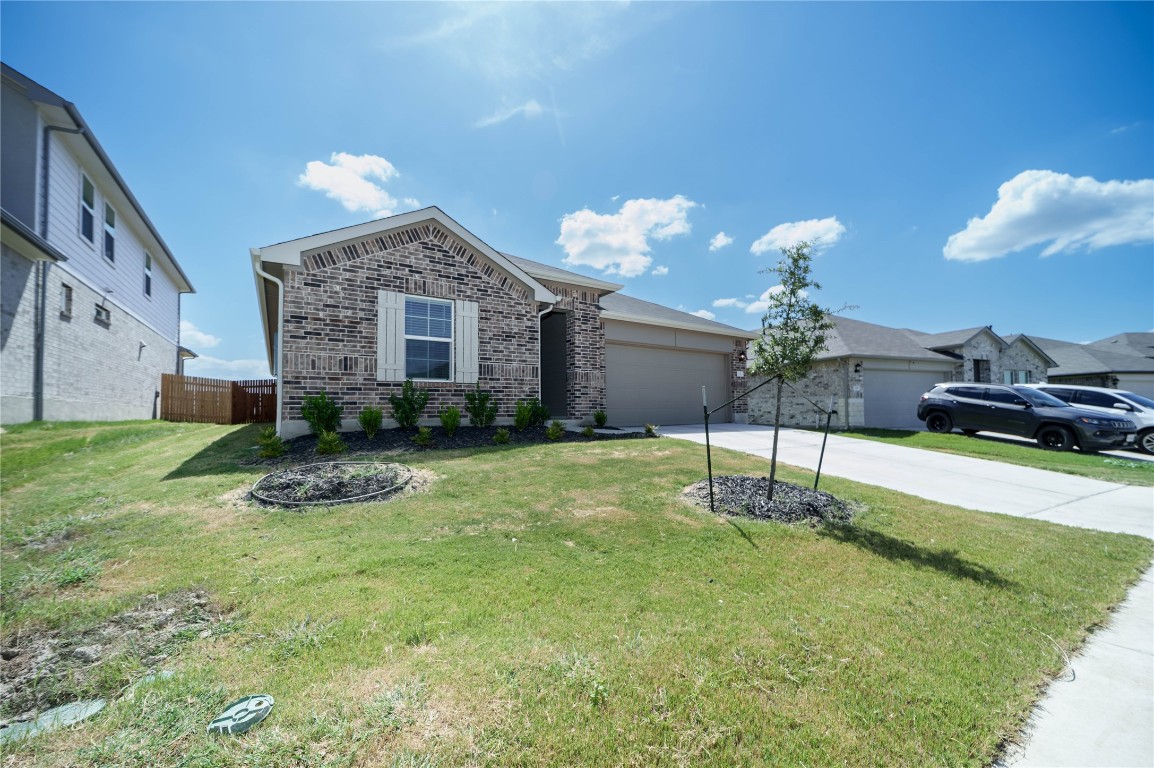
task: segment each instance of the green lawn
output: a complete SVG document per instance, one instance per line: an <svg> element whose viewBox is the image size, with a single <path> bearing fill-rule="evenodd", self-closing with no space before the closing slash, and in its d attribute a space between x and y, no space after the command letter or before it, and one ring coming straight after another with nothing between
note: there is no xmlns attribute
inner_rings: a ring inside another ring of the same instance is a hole
<svg viewBox="0 0 1154 768"><path fill-rule="evenodd" d="M1142 454L1133 453L1132 458L1095 454L1084 454L1079 451L1059 452L1044 450L1033 443L1021 442L998 435L982 433L974 436L967 436L957 432L945 434L928 432L879 429L854 429L835 433L841 436L871 440L898 445L999 461L1129 485L1154 486L1154 462L1145 460Z"/></svg>
<svg viewBox="0 0 1154 768"><path fill-rule="evenodd" d="M179 674L129 695L122 691L143 669L124 659L92 690L115 700L102 714L80 726L7 749L5 765L186 766L295 765L858 765L865 766L988 765L1004 739L1017 733L1041 687L1147 567L1153 551L1147 540L959 509L829 477L822 488L861 505L855 526L824 530L715 518L681 502L680 490L705 476L702 447L672 438L412 454L404 460L437 476L426 492L390 502L291 512L249 506L242 492L264 472L236 463L249 455L259 428L142 423L18 427L0 437L3 502L2 630L5 637L44 626L78 631L152 594L199 586L230 616L225 629L181 644L165 665ZM268 720L240 739L207 737L203 728L226 701L260 691L278 701ZM715 473L766 473L764 460L715 449ZM786 468L783 479L811 483L811 474Z"/></svg>

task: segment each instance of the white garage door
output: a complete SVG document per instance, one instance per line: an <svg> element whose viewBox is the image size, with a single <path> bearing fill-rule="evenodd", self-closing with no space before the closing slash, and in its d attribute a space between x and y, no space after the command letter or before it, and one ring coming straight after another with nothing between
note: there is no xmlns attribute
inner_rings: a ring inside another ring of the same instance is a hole
<svg viewBox="0 0 1154 768"><path fill-rule="evenodd" d="M729 356L724 354L606 343L606 407L609 423L615 425L638 425L649 423L660 425L699 424L703 421L701 387L706 385L711 409L729 400ZM729 408L712 416L710 421L729 422Z"/></svg>
<svg viewBox="0 0 1154 768"><path fill-rule="evenodd" d="M938 372L866 370L863 376L865 427L897 429L924 429L924 423L917 418L917 408L920 396L942 380L946 374Z"/></svg>

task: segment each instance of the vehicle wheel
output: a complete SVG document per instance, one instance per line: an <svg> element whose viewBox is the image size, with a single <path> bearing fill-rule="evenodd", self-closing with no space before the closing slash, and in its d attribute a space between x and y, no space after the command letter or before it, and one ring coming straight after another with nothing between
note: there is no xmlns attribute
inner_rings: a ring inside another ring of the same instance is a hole
<svg viewBox="0 0 1154 768"><path fill-rule="evenodd" d="M1036 440L1040 447L1047 450L1062 451L1068 451L1072 449L1074 445L1073 435L1064 427L1052 425L1043 427L1037 434Z"/></svg>
<svg viewBox="0 0 1154 768"><path fill-rule="evenodd" d="M945 413L940 411L934 411L928 415L925 422L928 430L937 433L947 433L951 431L953 427L951 418Z"/></svg>
<svg viewBox="0 0 1154 768"><path fill-rule="evenodd" d="M962 431L964 435L968 436L972 436L977 434L978 430L970 429L964 429L960 431Z"/></svg>
<svg viewBox="0 0 1154 768"><path fill-rule="evenodd" d="M1141 452L1154 455L1154 429L1150 429L1142 432L1137 436L1136 445Z"/></svg>

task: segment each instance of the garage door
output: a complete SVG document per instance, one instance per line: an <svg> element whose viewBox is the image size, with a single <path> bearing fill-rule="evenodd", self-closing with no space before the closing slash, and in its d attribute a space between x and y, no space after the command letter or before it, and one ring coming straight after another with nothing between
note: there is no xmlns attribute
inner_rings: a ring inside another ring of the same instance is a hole
<svg viewBox="0 0 1154 768"><path fill-rule="evenodd" d="M649 423L660 425L699 424L703 421L701 387L706 385L711 408L729 400L729 356L724 354L606 343L606 408L609 422L614 425L638 425ZM711 417L711 421L729 422L728 409Z"/></svg>
<svg viewBox="0 0 1154 768"><path fill-rule="evenodd" d="M916 413L920 396L945 378L946 374L939 372L866 370L863 375L865 427L900 429L924 429L924 423L919 420Z"/></svg>

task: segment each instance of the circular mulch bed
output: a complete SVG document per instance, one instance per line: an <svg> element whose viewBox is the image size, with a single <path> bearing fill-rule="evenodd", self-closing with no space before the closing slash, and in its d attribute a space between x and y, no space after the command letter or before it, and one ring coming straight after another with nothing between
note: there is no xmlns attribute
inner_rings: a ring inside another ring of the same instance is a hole
<svg viewBox="0 0 1154 768"><path fill-rule="evenodd" d="M775 486L773 502L767 500L769 479L740 475L736 476L715 476L713 482L714 510L719 513L762 520L771 520L786 523L846 523L853 519L853 508L829 493L778 481ZM696 505L709 509L709 480L702 480L686 489L684 495Z"/></svg>
<svg viewBox="0 0 1154 768"><path fill-rule="evenodd" d="M430 428L433 443L427 447L420 446L411 441L417 430L381 429L371 441L360 431L339 433L348 450L343 455L360 455L377 453L418 452L433 450L494 447L493 437L499 427L483 427L460 426L450 438L440 426ZM620 431L599 432L588 438L579 433L566 430L560 441L550 441L546 436L546 426L530 427L520 432L509 426L509 445L530 445L554 442L581 443L628 439L646 439L644 433ZM268 464L309 460L316 457L316 436L308 434L285 441L286 454L274 459L255 459L245 463Z"/></svg>
<svg viewBox="0 0 1154 768"><path fill-rule="evenodd" d="M250 494L260 502L281 506L319 505L382 500L403 489L413 477L413 471L402 464L379 462L323 462L285 469L264 476L254 484Z"/></svg>

